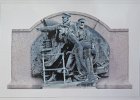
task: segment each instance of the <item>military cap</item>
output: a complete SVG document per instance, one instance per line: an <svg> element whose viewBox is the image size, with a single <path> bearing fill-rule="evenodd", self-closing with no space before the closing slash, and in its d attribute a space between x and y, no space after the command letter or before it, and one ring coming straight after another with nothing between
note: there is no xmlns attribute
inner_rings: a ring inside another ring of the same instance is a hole
<svg viewBox="0 0 140 100"><path fill-rule="evenodd" d="M77 20L79 21L77 22L81 21L79 22L83 22L87 21L83 18L81 18Z"/></svg>
<svg viewBox="0 0 140 100"><path fill-rule="evenodd" d="M72 16L68 13L63 13L62 18L67 17L68 17L68 18Z"/></svg>

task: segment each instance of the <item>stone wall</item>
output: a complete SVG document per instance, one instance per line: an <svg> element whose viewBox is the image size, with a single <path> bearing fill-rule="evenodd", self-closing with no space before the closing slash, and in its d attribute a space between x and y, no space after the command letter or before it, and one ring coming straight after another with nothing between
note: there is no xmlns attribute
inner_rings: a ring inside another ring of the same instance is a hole
<svg viewBox="0 0 140 100"><path fill-rule="evenodd" d="M90 15L82 13L74 12L67 12L70 13L72 17L71 18L72 21L77 21L77 19L81 18L81 17L86 19L87 21L87 25L88 25L100 34L108 43L110 47L110 58L109 73L109 77L105 79L99 80L101 81L97 84L97 88L109 89L110 88L116 89L121 88L119 89L127 88L125 89L132 88L132 87L129 83L129 78L128 74L129 70L129 47L128 40L129 38L128 29L111 29L101 21L98 19ZM11 82L8 86L8 88L42 88L43 84L43 80L40 78L33 78L31 74L31 47L34 42L41 33L36 31L36 29L35 28L41 25L41 22L39 20L34 26L29 29L13 29L12 32L12 38L11 63ZM60 21L62 13L58 13L47 17L49 19L51 19L61 23Z"/></svg>

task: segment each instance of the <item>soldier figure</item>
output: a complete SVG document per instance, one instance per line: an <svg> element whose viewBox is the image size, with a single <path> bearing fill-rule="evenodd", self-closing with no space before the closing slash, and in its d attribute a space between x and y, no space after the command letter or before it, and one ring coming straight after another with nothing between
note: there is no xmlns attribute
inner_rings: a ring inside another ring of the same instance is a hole
<svg viewBox="0 0 140 100"><path fill-rule="evenodd" d="M89 49L91 49L92 52L92 45L91 38L91 34L85 27L85 21L87 21L83 18L79 18L81 19L78 19L78 22L71 26L68 36L68 38L74 45L74 49L76 50L73 50L75 55L77 68L79 73L79 75L80 73L82 77L86 77L89 73L89 70L87 64L86 66L86 61L84 59L84 50ZM74 58L73 60L73 55L72 53L69 57L68 62L66 67L71 66L69 65L73 62Z"/></svg>
<svg viewBox="0 0 140 100"><path fill-rule="evenodd" d="M36 29L42 32L47 32L51 33L52 31L56 31L55 36L55 41L57 37L59 40L58 39L59 43L54 46L58 46L60 44L61 46L59 46L61 47L56 49L61 49L62 46L64 46L64 45L61 45L61 41L62 42L65 42L63 44L67 42L67 37L66 39L69 30L70 24L70 20L68 19L72 16L71 15L67 13L63 13L62 18L62 24L58 24L50 26L49 25L48 27L46 22L44 19L42 22L46 23L44 26L45 27L38 28ZM56 79L55 78L56 75L53 71L52 75L48 81L52 81ZM57 50L60 51L62 50ZM47 35L49 35L48 33Z"/></svg>
<svg viewBox="0 0 140 100"><path fill-rule="evenodd" d="M85 23L86 20L84 18L80 18L76 24L71 27L74 27L70 29L72 29L70 34L71 35L70 38L74 39L76 40L72 43L76 42L75 43L75 45L74 49L76 49L75 55L77 68L79 73L82 74L78 77L74 77L78 79L79 79L83 78L85 81L85 83L82 84L84 84L91 83L91 86L93 82L94 83L96 83L97 79L97 77L94 73L93 69L93 65L94 61L93 60L96 55L96 51L94 47L94 42L93 44L92 39L91 32L86 28ZM74 34L72 38L72 35L71 34ZM75 38L74 36L75 34ZM87 81L87 83L86 82Z"/></svg>

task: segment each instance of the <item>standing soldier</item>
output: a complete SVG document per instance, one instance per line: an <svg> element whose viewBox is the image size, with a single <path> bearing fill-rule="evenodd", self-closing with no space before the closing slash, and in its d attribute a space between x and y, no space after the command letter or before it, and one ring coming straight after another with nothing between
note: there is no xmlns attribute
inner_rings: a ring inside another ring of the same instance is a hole
<svg viewBox="0 0 140 100"><path fill-rule="evenodd" d="M71 30L69 31L68 38L74 45L74 49L75 49L74 53L75 55L77 68L79 73L80 73L83 78L87 77L87 76L89 73L89 68L87 67L90 67L86 65L86 62L83 55L84 55L84 50L87 49L92 49L92 46L91 33L88 29L86 29L85 25L85 21L87 21L83 18L79 18L81 19L78 19L78 22L71 26ZM69 59L68 58L69 64L68 64L69 66L71 62L72 64L72 60L70 60L70 59L74 58L72 57L73 55L71 54ZM91 63L93 62L91 61L90 61ZM91 66L92 68L92 63Z"/></svg>

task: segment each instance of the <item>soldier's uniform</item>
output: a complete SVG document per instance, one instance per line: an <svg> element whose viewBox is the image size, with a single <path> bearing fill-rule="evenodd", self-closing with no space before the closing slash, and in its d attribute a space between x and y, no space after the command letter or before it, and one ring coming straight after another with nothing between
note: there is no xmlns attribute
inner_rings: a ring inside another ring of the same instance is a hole
<svg viewBox="0 0 140 100"><path fill-rule="evenodd" d="M66 39L70 25L70 23L69 19L71 16L71 15L67 13L63 13L62 18L62 23L60 24L56 24L51 26L47 26L47 25L38 29L39 30L42 32L46 32L50 34L47 35L51 35L52 32L55 32L55 35L53 37L55 38L51 39L52 43L54 41L55 44L53 44L53 47L57 48L54 50L56 51L60 51L59 54L61 52L61 48L65 45L63 44L67 42L67 37ZM47 81L51 81L55 79L55 75L51 75L53 76ZM55 57L53 61L55 62L58 57Z"/></svg>

